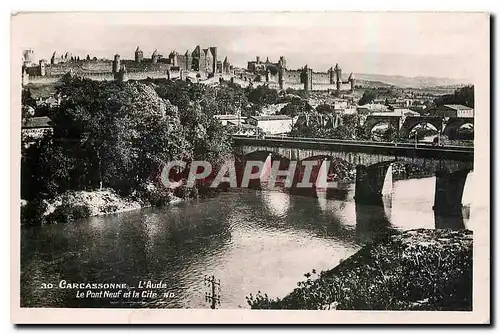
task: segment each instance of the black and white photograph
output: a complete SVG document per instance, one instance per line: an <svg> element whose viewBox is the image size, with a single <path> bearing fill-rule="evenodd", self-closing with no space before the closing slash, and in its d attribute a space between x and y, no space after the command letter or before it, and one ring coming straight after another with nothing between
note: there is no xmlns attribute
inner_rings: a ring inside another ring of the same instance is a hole
<svg viewBox="0 0 500 334"><path fill-rule="evenodd" d="M10 303L24 315L18 322L30 323L30 309L43 322L40 311L159 310L204 310L213 313L239 309L244 315L263 310L314 310L342 322L342 311L408 311L425 322L426 313L445 324L447 314L455 314L449 323L471 320L473 314L489 312L489 280L489 16L484 13L385 13L381 12L267 13L30 13L19 13L12 17L12 94L20 99L11 112L14 147L13 216L18 295Z"/></svg>

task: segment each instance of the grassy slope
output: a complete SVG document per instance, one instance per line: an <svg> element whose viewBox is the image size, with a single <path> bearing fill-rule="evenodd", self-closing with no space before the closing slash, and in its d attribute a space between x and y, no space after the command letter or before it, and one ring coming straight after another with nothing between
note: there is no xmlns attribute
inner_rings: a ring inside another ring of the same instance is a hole
<svg viewBox="0 0 500 334"><path fill-rule="evenodd" d="M265 295L249 296L248 301L252 308L269 309L330 309L365 310L472 310L472 232L465 230L456 231L448 230L429 230L419 229L387 236L363 247L360 251L331 270L320 273L316 279L306 274L307 280L298 283L298 288L282 299L271 300Z"/></svg>

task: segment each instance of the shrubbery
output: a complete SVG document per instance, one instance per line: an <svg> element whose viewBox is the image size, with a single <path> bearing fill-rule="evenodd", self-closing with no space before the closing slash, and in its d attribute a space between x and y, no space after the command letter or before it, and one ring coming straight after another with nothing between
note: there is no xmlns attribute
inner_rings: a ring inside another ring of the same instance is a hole
<svg viewBox="0 0 500 334"><path fill-rule="evenodd" d="M46 222L43 216L47 209L47 204L44 200L37 199L28 202L23 206L21 206L21 224L25 226L37 225L42 224Z"/></svg>
<svg viewBox="0 0 500 334"><path fill-rule="evenodd" d="M417 230L386 236L367 246L332 270L321 272L316 279L311 279L315 272L306 274L307 280L298 283L298 288L283 298L272 299L259 291L256 296L250 295L246 301L254 309L331 309L354 310L449 310L464 311L472 309L472 232L464 230L459 231L443 230Z"/></svg>
<svg viewBox="0 0 500 334"><path fill-rule="evenodd" d="M90 208L85 205L77 205L65 202L63 202L62 205L58 206L52 213L47 216L47 221L51 223L66 223L71 222L78 219L89 217L91 214Z"/></svg>
<svg viewBox="0 0 500 334"><path fill-rule="evenodd" d="M214 88L178 81L159 80L132 81L120 85L115 82L98 82L71 76L65 76L56 91L61 97L61 105L50 112L54 130L53 135L23 150L21 165L21 198L38 203L44 199L51 199L68 191L79 190L90 191L109 187L122 196L129 196L153 178L155 172L165 161L198 159L216 163L232 152L232 142L229 131L212 116L217 113L224 112L232 113L248 104L242 88L229 84ZM68 215L68 221L86 214L85 208L62 207L52 216L55 221L62 220L61 216ZM24 209L26 222L36 220L36 203ZM148 199L155 205L160 205L167 200L159 193ZM26 104L30 99L25 97Z"/></svg>

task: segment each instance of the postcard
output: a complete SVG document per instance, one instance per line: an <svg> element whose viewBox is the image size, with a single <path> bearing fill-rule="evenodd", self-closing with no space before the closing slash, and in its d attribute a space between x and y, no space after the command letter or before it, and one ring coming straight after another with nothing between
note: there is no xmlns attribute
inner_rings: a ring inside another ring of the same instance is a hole
<svg viewBox="0 0 500 334"><path fill-rule="evenodd" d="M201 324L363 324L367 323L488 324L490 320L490 18L488 13L430 12L204 12L107 12L23 12L12 15L11 76L11 322L18 324Z"/></svg>

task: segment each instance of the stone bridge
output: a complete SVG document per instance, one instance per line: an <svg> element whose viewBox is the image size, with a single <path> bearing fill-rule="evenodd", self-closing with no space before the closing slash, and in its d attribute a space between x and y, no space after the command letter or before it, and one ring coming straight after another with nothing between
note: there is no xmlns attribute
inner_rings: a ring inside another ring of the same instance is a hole
<svg viewBox="0 0 500 334"><path fill-rule="evenodd" d="M246 157L249 161L262 153L260 158L268 156L273 160L296 161L300 165L306 160L332 158L338 158L356 165L356 182L355 199L357 203L381 204L385 179L392 179L391 163L400 162L425 167L436 174L436 189L434 210L441 215L448 216L461 214L461 199L467 174L473 169L474 155L474 147L458 147L454 146L440 147L433 146L396 143L387 143L364 141L333 140L325 139L275 137L257 138L241 136L233 136L236 156Z"/></svg>
<svg viewBox="0 0 500 334"><path fill-rule="evenodd" d="M452 117L428 116L406 116L406 117L386 115L368 115L363 125L367 135L370 135L371 131L377 124L386 123L398 131L399 137L408 138L412 130L417 126L423 124L432 124L440 134L444 134L450 138L456 137L457 131L462 125L469 124L474 124L474 117Z"/></svg>

